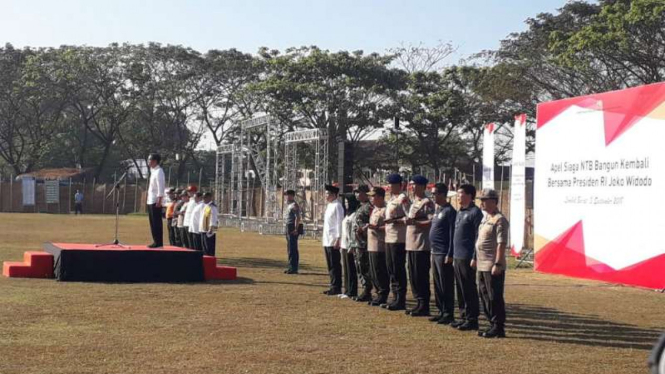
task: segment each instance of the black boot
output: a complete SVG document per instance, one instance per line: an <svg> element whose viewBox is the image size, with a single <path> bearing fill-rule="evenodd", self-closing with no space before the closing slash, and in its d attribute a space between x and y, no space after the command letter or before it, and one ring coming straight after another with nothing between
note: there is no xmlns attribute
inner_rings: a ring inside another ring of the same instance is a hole
<svg viewBox="0 0 665 374"><path fill-rule="evenodd" d="M443 318L443 314L441 313L438 314L434 316L429 318L428 320L431 322L437 322L437 324L439 320Z"/></svg>

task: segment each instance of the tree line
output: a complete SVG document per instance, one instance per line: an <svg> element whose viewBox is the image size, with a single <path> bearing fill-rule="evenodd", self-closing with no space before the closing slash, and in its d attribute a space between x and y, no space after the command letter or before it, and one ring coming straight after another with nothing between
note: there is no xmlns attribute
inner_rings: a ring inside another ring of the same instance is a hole
<svg viewBox="0 0 665 374"><path fill-rule="evenodd" d="M508 158L513 115L526 112L532 123L528 135L528 151L533 151L535 110L539 102L663 81L665 70L665 3L657 0L601 0L596 3L571 1L555 13L541 13L527 20L527 30L507 36L497 50L481 51L463 63L451 65L447 61L455 46L446 42L433 47L403 45L380 54L357 51L332 52L313 46L280 51L262 48L254 55L233 49L199 52L184 46L115 44L104 47L70 46L18 49L7 43L0 51L0 168L18 174L46 167L92 167L97 178L106 179L124 160L138 167L150 152L160 152L182 181L187 170L204 168L207 178L214 177L214 153L198 150L204 135L217 145L233 142L238 137L240 120L265 112L279 118L282 133L298 128L326 128L333 144L343 140L357 145L376 130L393 127L396 116L400 121L400 132L386 132L379 143L385 146L369 155L357 146L356 165L391 168L397 148L403 161L414 169L425 165L438 172L467 167L480 159L482 148L482 125L494 121L498 128L497 160ZM331 165L336 165L336 147L331 147ZM375 165L363 165L369 159Z"/></svg>

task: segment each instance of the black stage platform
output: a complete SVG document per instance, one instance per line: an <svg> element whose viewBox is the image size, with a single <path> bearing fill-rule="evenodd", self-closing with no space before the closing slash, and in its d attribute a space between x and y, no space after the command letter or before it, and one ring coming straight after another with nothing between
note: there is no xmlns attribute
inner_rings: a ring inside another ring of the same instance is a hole
<svg viewBox="0 0 665 374"><path fill-rule="evenodd" d="M145 246L129 246L64 243L45 243L44 250L54 256L54 274L56 279L62 281L91 281L114 282L200 282L204 280L203 259L203 252L174 247L167 247L152 249Z"/></svg>

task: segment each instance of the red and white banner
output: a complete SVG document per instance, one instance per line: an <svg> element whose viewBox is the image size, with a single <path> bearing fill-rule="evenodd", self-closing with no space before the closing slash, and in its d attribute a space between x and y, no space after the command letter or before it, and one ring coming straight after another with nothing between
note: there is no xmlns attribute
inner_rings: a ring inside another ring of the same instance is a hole
<svg viewBox="0 0 665 374"><path fill-rule="evenodd" d="M483 139L483 154L482 163L483 167L482 182L482 189L489 188L494 189L494 136L495 124L491 123L484 126Z"/></svg>
<svg viewBox="0 0 665 374"><path fill-rule="evenodd" d="M665 289L665 241L661 239L665 223L665 217L658 204L665 188L665 82L623 90L545 103L538 105L536 141L535 207L535 267L537 271L657 289Z"/></svg>
<svg viewBox="0 0 665 374"><path fill-rule="evenodd" d="M525 211L525 172L526 150L526 114L515 115L515 123L513 131L513 145L511 170L510 201L510 222L511 252L514 256L518 256L522 250L524 245Z"/></svg>

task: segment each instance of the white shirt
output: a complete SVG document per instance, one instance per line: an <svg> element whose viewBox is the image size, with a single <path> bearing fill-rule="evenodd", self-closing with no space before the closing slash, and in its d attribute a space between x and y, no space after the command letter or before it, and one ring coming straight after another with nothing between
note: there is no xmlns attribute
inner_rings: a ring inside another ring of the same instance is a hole
<svg viewBox="0 0 665 374"><path fill-rule="evenodd" d="M161 167L157 165L157 167L151 169L148 191L147 196L147 204L155 204L159 197L164 197L165 185L165 178L164 173Z"/></svg>
<svg viewBox="0 0 665 374"><path fill-rule="evenodd" d="M186 208L183 225L185 227L190 227L192 222L192 216L195 206L196 208L196 203L194 197L190 197L190 201L187 203Z"/></svg>
<svg viewBox="0 0 665 374"><path fill-rule="evenodd" d="M332 202L327 204L326 210L324 214L324 223L323 228L322 243L324 247L333 247L336 240L342 237L342 222L344 218L344 210L340 201L336 199Z"/></svg>
<svg viewBox="0 0 665 374"><path fill-rule="evenodd" d="M202 217L203 209L205 205L202 200L198 203L195 203L191 218L191 224L189 227L189 233L201 233L200 229Z"/></svg>
<svg viewBox="0 0 665 374"><path fill-rule="evenodd" d="M350 222L355 216L355 214L351 214L353 215L346 216L343 220L342 225L342 234L340 243L340 247L343 249L349 249L350 245L349 234L350 234L350 230L349 230L351 225Z"/></svg>

